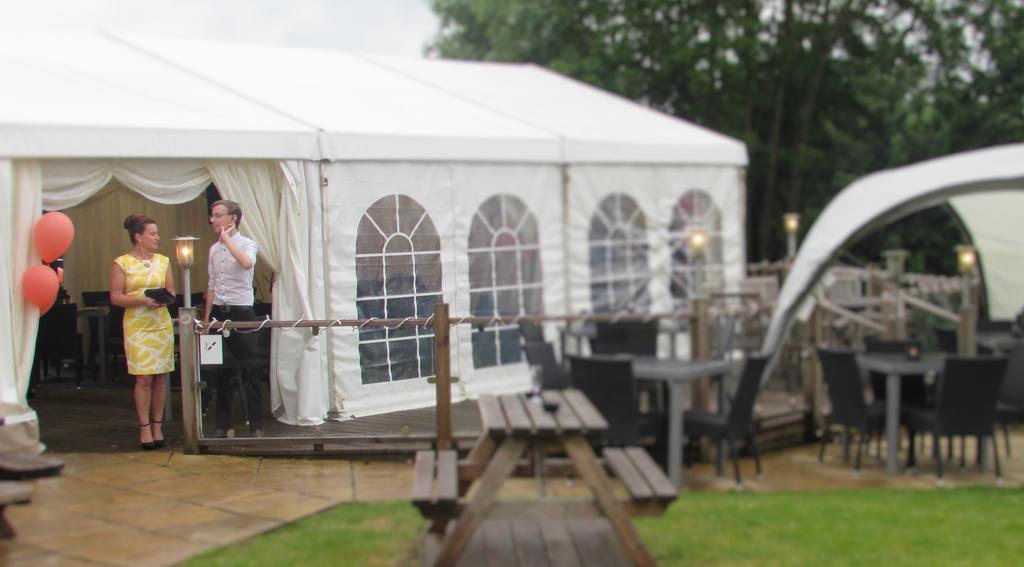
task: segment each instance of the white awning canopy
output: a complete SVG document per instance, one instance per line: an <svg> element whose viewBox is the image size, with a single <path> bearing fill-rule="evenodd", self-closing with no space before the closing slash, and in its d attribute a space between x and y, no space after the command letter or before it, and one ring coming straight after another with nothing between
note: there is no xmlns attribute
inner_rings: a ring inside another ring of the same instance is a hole
<svg viewBox="0 0 1024 567"><path fill-rule="evenodd" d="M858 180L838 194L828 205L808 232L781 291L763 346L764 353L774 352L780 345L797 311L824 272L846 246L892 222L915 212L951 200L976 244L993 318L1008 318L1024 305L1024 234L1019 217L1024 196L1024 143L962 153L872 174Z"/></svg>

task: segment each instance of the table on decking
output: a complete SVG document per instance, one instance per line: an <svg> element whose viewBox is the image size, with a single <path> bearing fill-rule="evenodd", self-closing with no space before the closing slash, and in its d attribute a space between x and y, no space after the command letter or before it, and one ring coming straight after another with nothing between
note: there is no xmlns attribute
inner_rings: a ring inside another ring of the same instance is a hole
<svg viewBox="0 0 1024 567"><path fill-rule="evenodd" d="M886 424L887 452L886 473L891 476L898 473L899 430L900 420L900 380L902 376L919 375L942 372L946 355L939 353L926 353L918 359L910 359L905 354L882 353L864 353L857 355L857 364L864 370L886 374Z"/></svg>
<svg viewBox="0 0 1024 567"><path fill-rule="evenodd" d="M667 468L668 476L675 486L679 486L681 478L682 445L684 440L682 398L683 386L701 377L712 376L718 380L719 408L722 408L725 395L722 378L731 368L731 362L727 360L715 360L693 361L647 358L640 357L633 360L633 371L635 379L662 381L669 385L667 450Z"/></svg>
<svg viewBox="0 0 1024 567"><path fill-rule="evenodd" d="M433 563L437 565L455 565L477 530L496 517L541 518L566 518L567 512L584 512L588 509L605 520L620 541L627 560L637 565L653 565L654 561L640 539L630 518L631 511L615 498L612 482L591 447L589 439L602 437L607 432L607 422L585 396L578 390L548 391L537 394L482 395L479 400L483 432L468 456L459 466L459 482L465 485L474 483L475 492L463 486L470 496L453 517L455 523L445 534ZM595 498L595 503L547 501L497 503L498 490L513 473L520 458L532 450L541 457L540 468L545 468L542 455L550 449L563 450L572 462L579 477L591 490ZM663 495L661 511L675 496Z"/></svg>
<svg viewBox="0 0 1024 567"><path fill-rule="evenodd" d="M108 366L107 367L106 345L108 333L108 327L109 307L105 306L95 306L91 307L84 307L77 310L77 317L87 320L96 319L97 325L89 325L89 332L96 335L89 340L97 340L99 363L99 384L106 386Z"/></svg>
<svg viewBox="0 0 1024 567"><path fill-rule="evenodd" d="M976 342L978 346L986 348L996 355L1003 356L1009 355L1012 350L1020 343L1024 342L1024 338L1012 335L1010 332L992 331L978 331L976 335Z"/></svg>

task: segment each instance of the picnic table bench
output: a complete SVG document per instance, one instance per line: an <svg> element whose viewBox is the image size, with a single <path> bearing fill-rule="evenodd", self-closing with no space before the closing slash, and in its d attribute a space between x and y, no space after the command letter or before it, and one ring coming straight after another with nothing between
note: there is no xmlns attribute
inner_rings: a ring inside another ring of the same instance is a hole
<svg viewBox="0 0 1024 567"><path fill-rule="evenodd" d="M480 564L481 541L493 542L515 564L590 564L578 552L603 554L603 562L651 565L655 563L637 534L630 518L639 515L660 515L676 497L676 489L643 448L605 448L603 461L591 449L591 440L600 440L609 428L606 421L581 391L567 390L534 394L482 395L478 401L484 430L465 459L459 461L454 451L421 451L416 456L413 502L431 523L432 547L424 561L435 565ZM545 456L554 450L566 453L576 474L592 492L594 501L568 501L550 500L497 502L498 491L506 480L517 474L530 474L520 461L532 450L534 461L533 472L542 483L549 469ZM609 472L621 480L629 497L623 500L617 496ZM537 538L528 535L536 532L541 518L545 527Z"/></svg>

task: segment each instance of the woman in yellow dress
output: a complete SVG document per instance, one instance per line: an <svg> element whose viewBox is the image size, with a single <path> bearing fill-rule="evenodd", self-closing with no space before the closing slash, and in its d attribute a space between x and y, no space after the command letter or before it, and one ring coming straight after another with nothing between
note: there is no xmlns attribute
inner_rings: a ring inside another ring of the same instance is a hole
<svg viewBox="0 0 1024 567"><path fill-rule="evenodd" d="M134 399L140 426L140 442L143 450L151 450L163 447L165 442L161 429L165 399L165 384L167 374L174 369L172 321L165 305L144 294L147 289L164 288L174 297L173 271L169 269L169 258L156 253L160 239L155 221L142 215L131 215L123 222L133 246L132 251L115 259L111 274L111 304L125 308L123 323L124 345L129 374L135 375Z"/></svg>

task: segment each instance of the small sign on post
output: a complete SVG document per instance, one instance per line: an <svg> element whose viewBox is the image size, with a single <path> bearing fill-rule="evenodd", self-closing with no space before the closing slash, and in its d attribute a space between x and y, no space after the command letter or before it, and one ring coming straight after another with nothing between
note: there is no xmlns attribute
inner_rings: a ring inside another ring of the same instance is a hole
<svg viewBox="0 0 1024 567"><path fill-rule="evenodd" d="M200 335L200 363L204 365L223 365L223 360L222 337L219 335Z"/></svg>

